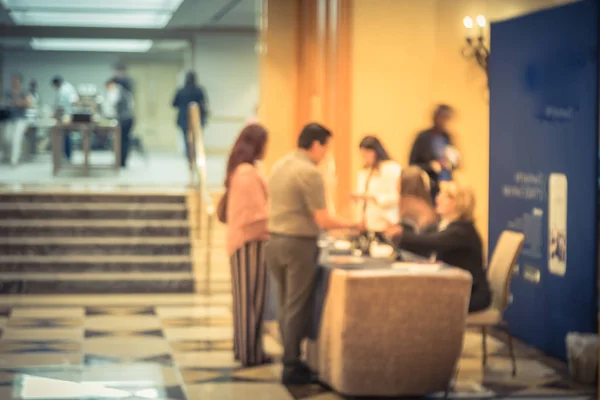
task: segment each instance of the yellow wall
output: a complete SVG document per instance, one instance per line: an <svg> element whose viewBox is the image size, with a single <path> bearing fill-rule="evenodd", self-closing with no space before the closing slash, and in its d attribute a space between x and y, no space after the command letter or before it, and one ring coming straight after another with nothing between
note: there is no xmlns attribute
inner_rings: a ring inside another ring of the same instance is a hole
<svg viewBox="0 0 600 400"><path fill-rule="evenodd" d="M404 163L407 158L411 141L417 131L425 126L432 101L435 42L435 20L436 0L354 0L352 49L353 91L352 134L353 176L352 182L356 182L356 173L361 163L359 158L358 145L362 137L368 134L375 134L382 140L394 158Z"/></svg>
<svg viewBox="0 0 600 400"><path fill-rule="evenodd" d="M465 30L462 23L464 15L476 16L482 14L492 21L507 19L546 7L567 3L573 0L355 0L354 10L353 85L353 182L360 164L357 144L366 133L375 133L380 137L396 159L406 166L411 145L417 130L428 127L434 104L446 103L455 107L459 113L454 128L456 141L463 158L463 175L475 188L478 204L476 214L478 227L482 235L487 238L488 221L489 119L487 81L484 71L473 61L465 60L459 53L464 44ZM489 29L486 34L489 39Z"/></svg>

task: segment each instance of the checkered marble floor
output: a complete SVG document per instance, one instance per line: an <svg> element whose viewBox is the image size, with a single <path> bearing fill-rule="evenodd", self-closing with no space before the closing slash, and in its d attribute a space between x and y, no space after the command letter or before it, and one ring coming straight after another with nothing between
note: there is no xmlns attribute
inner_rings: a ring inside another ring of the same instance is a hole
<svg viewBox="0 0 600 400"><path fill-rule="evenodd" d="M234 399L287 400L292 399L334 400L342 398L317 385L302 387L285 387L278 382L281 371L280 364L244 369L233 360L231 300L224 282L213 295L174 295L36 296L0 298L0 399L95 399L225 400ZM480 398L484 397L573 398L588 399L594 397L593 388L579 387L565 378L563 365L545 359L534 351L521 345L517 346L519 361L518 378L511 378L510 361L500 334L490 339L488 345L491 356L486 371L481 368L480 335L468 332L455 391L455 397ZM265 344L268 352L276 356L282 353L277 338L265 334Z"/></svg>

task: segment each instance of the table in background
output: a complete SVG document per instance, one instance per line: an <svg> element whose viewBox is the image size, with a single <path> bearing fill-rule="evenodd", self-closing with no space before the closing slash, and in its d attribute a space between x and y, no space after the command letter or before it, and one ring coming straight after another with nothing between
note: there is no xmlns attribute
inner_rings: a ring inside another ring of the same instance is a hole
<svg viewBox="0 0 600 400"><path fill-rule="evenodd" d="M61 167L61 163L64 152L64 136L77 132L81 134L84 154L84 162L82 166L85 176L88 176L90 171L90 154L91 148L90 144L92 134L104 131L112 132L114 136L113 141L113 149L115 156L115 160L114 165L108 167L115 169L114 170L119 172L121 160L121 141L120 137L121 133L117 121L112 120L104 122L78 123L74 122L68 123L59 123L55 125L52 131L53 174L57 175Z"/></svg>

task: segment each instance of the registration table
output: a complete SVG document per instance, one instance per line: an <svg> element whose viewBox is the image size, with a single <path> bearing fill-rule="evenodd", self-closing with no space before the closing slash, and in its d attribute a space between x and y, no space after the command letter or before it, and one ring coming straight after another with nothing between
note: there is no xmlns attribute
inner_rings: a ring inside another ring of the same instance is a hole
<svg viewBox="0 0 600 400"><path fill-rule="evenodd" d="M84 161L82 165L75 167L83 170L84 176L89 176L91 168L90 162L91 142L91 138L93 134L113 134L113 140L114 164L106 166L93 166L94 169L108 167L118 172L120 168L121 147L120 130L117 120L108 120L99 122L81 123L77 122L57 123L52 130L53 173L57 175L62 166L62 161L64 154L64 136L78 132L82 138L82 149L84 153Z"/></svg>
<svg viewBox="0 0 600 400"><path fill-rule="evenodd" d="M453 376L461 351L466 322L472 279L469 273L461 269L421 261L403 262L359 256L324 250L318 265L313 317L306 354L308 364L319 376L320 381L346 396L413 396L430 394L446 390ZM276 294L276 288L271 288L267 302L272 304ZM267 312L266 319L272 319L274 310L272 306Z"/></svg>

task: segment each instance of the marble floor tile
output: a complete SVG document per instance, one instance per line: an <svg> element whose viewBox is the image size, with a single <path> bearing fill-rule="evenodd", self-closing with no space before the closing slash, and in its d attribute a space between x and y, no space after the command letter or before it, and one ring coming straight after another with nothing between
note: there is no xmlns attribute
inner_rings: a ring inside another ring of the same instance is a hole
<svg viewBox="0 0 600 400"><path fill-rule="evenodd" d="M156 312L162 319L185 318L193 318L216 317L227 317L231 316L231 312L229 308L225 306L201 306L179 307L163 307L157 307Z"/></svg>
<svg viewBox="0 0 600 400"><path fill-rule="evenodd" d="M83 318L85 315L85 309L82 307L46 307L42 308L26 307L16 307L12 309L11 318L38 318L42 319L47 318Z"/></svg>
<svg viewBox="0 0 600 400"><path fill-rule="evenodd" d="M40 328L34 329L6 327L0 341L7 340L30 340L34 341L47 340L58 340L79 341L83 339L84 335L84 331L82 327L72 328Z"/></svg>
<svg viewBox="0 0 600 400"><path fill-rule="evenodd" d="M113 364L86 366L82 373L82 381L89 382L112 382L113 386L126 385L131 387L138 386L167 387L176 386L180 384L180 377L177 368L164 366L159 364L145 363L124 363L122 364Z"/></svg>
<svg viewBox="0 0 600 400"><path fill-rule="evenodd" d="M172 327L164 328L165 337L170 341L191 340L213 340L217 341L224 340L229 340L233 339L233 331L232 327L214 327L211 326L207 327L186 327L182 328Z"/></svg>
<svg viewBox="0 0 600 400"><path fill-rule="evenodd" d="M188 400L205 400L209 399L228 400L253 399L268 400L295 400L283 385L274 383L206 383L208 384L187 385L187 392Z"/></svg>
<svg viewBox="0 0 600 400"><path fill-rule="evenodd" d="M201 369L182 369L180 372L184 383L188 384L199 383L205 381L209 381L224 375L221 372L209 371Z"/></svg>
<svg viewBox="0 0 600 400"><path fill-rule="evenodd" d="M249 379L259 381L279 382L283 368L281 364L274 364L270 365L267 365L242 369L231 374L233 377Z"/></svg>
<svg viewBox="0 0 600 400"><path fill-rule="evenodd" d="M101 356L106 357L129 361L138 360L164 355L170 354L170 346L166 340L159 338L136 336L130 337L102 337L87 339L83 345L83 352L87 355Z"/></svg>
<svg viewBox="0 0 600 400"><path fill-rule="evenodd" d="M30 368L35 367L50 366L73 365L78 365L82 363L83 357L81 353L28 353L24 354L0 354L0 368L22 368L26 367Z"/></svg>
<svg viewBox="0 0 600 400"><path fill-rule="evenodd" d="M198 351L194 352L174 353L173 355L176 362L180 367L217 369L230 368L239 368L241 364L235 361L233 355L233 351Z"/></svg>
<svg viewBox="0 0 600 400"><path fill-rule="evenodd" d="M138 315L121 316L105 315L100 315L98 316L90 316L85 319L84 326L86 329L98 331L133 331L154 330L161 329L161 323L158 317L154 316Z"/></svg>

